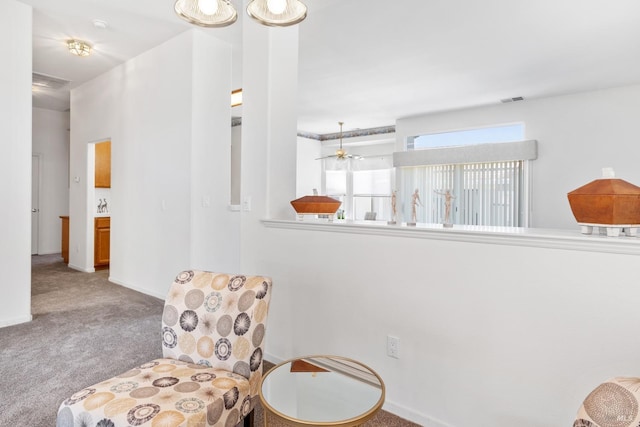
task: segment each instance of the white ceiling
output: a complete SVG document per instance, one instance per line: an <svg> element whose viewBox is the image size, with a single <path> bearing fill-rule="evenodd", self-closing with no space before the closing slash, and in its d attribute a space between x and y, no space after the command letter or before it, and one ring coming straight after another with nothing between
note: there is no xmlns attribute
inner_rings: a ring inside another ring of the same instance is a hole
<svg viewBox="0 0 640 427"><path fill-rule="evenodd" d="M540 0L536 1L514 0L304 0L309 10L307 19L300 24L299 111L298 130L320 134L337 132L337 121L345 121L345 130L393 125L396 119L424 113L498 103L501 99L522 96L528 99L640 83L640 2L636 0ZM69 80L74 87L192 27L174 14L172 0L21 0L34 7L33 71ZM241 23L246 15L239 0L231 0L239 12L239 21L230 27L204 30L234 44L234 56L240 57ZM64 110L68 106L68 93L44 91L34 94L34 106ZM64 42L69 38L85 39L95 45L95 53L87 58L74 57L67 52ZM104 20L110 25L104 30L93 28L92 19ZM234 84L241 85L240 65L235 62Z"/></svg>

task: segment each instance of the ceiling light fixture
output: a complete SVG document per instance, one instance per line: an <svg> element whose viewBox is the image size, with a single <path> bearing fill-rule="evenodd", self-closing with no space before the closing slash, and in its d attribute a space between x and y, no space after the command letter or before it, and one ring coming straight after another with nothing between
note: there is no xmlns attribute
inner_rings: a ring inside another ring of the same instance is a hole
<svg viewBox="0 0 640 427"><path fill-rule="evenodd" d="M348 154L346 150L343 147L343 126L344 122L338 122L340 129L339 138L340 142L339 143L339 148L335 152L335 154L322 157L315 160L318 160L330 158L335 158L338 160L343 160L350 159L359 160L363 158L363 157L357 154Z"/></svg>
<svg viewBox="0 0 640 427"><path fill-rule="evenodd" d="M174 5L174 9L177 15L183 19L193 24L203 27L224 27L233 24L237 19L237 12L229 0L177 0Z"/></svg>
<svg viewBox="0 0 640 427"><path fill-rule="evenodd" d="M80 40L72 39L67 41L67 45L70 53L81 57L85 57L89 55L92 51L92 46L86 42Z"/></svg>
<svg viewBox="0 0 640 427"><path fill-rule="evenodd" d="M263 25L272 26L288 26L298 24L306 18L307 14L307 8L303 3L298 0L252 0L247 7L247 12L249 16Z"/></svg>

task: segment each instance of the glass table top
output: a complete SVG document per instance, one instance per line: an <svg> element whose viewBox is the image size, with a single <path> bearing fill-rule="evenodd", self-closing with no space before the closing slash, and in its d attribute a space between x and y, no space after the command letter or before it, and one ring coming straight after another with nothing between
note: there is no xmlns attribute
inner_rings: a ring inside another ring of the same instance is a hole
<svg viewBox="0 0 640 427"><path fill-rule="evenodd" d="M326 425L356 425L360 423L349 424L349 421L370 419L384 402L385 388L382 379L372 370L360 362L337 356L312 356L290 360L278 365L267 372L261 384L260 397L265 409L284 419L303 425L317 425L322 422Z"/></svg>

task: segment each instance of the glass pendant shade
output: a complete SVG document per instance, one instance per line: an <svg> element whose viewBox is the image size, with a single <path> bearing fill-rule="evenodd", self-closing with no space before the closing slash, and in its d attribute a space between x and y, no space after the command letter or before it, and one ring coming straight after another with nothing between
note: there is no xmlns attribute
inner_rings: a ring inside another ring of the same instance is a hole
<svg viewBox="0 0 640 427"><path fill-rule="evenodd" d="M223 27L233 24L237 19L237 12L229 0L176 0L174 7L176 14L185 20L193 24L204 27Z"/></svg>
<svg viewBox="0 0 640 427"><path fill-rule="evenodd" d="M247 7L247 12L249 16L264 25L271 26L288 26L297 24L306 18L307 14L307 8L303 3L298 0L252 0Z"/></svg>

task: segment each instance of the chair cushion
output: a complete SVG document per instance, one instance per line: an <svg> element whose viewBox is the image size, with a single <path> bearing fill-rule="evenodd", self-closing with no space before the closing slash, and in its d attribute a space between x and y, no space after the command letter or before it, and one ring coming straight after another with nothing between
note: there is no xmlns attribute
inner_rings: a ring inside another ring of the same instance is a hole
<svg viewBox="0 0 640 427"><path fill-rule="evenodd" d="M139 367L90 387L83 389L64 401L59 410L57 427L88 426L105 427L124 426L177 427L234 426L244 418L253 408L249 393L250 387L248 379L232 372L172 359L157 359Z"/></svg>
<svg viewBox="0 0 640 427"><path fill-rule="evenodd" d="M270 278L260 276L233 275L194 270L186 270L177 275L167 295L162 319L163 357L211 366L232 371L249 379L252 396L257 396L262 373L264 337L272 286Z"/></svg>
<svg viewBox="0 0 640 427"><path fill-rule="evenodd" d="M640 378L632 377L617 377L610 379L596 387L585 399L578 412L574 427L634 427L640 424Z"/></svg>

